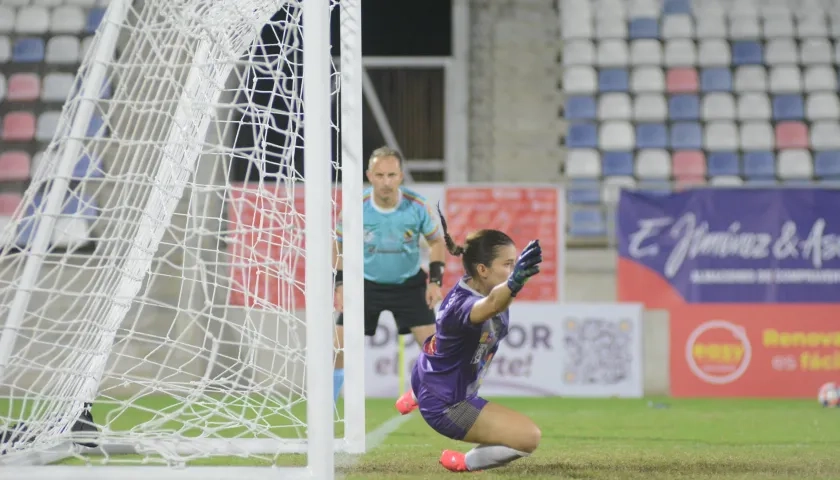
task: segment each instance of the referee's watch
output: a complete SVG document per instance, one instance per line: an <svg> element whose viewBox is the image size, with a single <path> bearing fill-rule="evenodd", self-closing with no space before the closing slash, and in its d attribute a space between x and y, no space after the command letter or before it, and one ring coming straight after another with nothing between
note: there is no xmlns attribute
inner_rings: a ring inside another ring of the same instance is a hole
<svg viewBox="0 0 840 480"><path fill-rule="evenodd" d="M429 268L429 283L433 283L439 285L437 286L442 286L442 282L444 271L444 262L436 261L430 263Z"/></svg>

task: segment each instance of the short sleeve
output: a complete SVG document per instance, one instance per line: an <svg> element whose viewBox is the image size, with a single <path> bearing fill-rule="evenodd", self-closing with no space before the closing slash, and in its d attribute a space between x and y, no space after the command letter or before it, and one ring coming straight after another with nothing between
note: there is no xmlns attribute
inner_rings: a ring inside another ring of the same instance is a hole
<svg viewBox="0 0 840 480"><path fill-rule="evenodd" d="M335 230L336 241L339 243L343 243L343 226L342 221L343 215L343 211L341 211L336 219Z"/></svg>
<svg viewBox="0 0 840 480"><path fill-rule="evenodd" d="M447 305L444 306L440 313L441 317L441 326L444 331L455 331L473 325L470 321L470 315L473 307L480 297L469 295L451 297Z"/></svg>
<svg viewBox="0 0 840 480"><path fill-rule="evenodd" d="M432 212L430 205L424 203L423 207L421 210L421 224L420 229L422 233L427 240L437 240L441 235L441 230L439 227L439 223L436 217Z"/></svg>

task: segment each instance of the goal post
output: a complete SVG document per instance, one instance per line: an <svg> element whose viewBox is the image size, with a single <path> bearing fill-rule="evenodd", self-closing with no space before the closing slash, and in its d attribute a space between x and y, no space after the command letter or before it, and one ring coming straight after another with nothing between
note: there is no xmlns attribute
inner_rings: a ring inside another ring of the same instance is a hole
<svg viewBox="0 0 840 480"><path fill-rule="evenodd" d="M3 237L8 240L0 254L0 478L107 478L141 474L165 478L334 478L335 452L365 452L361 100L361 0L112 0L64 109L58 129ZM338 211L343 225L345 296L345 379L343 411L336 411L333 401L333 266L330 260ZM336 82L332 82L330 15L340 18L340 58ZM91 404L96 430L74 428ZM332 187L332 169L342 169L341 194ZM330 109L334 100L340 101L335 118ZM81 159L90 163L80 174Z"/></svg>

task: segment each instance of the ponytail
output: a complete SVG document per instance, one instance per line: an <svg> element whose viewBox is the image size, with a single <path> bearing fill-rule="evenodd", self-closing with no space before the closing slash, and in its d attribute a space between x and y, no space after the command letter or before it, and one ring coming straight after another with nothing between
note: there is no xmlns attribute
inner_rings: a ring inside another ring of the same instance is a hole
<svg viewBox="0 0 840 480"><path fill-rule="evenodd" d="M465 248L463 246L456 244L452 238L447 231L447 226L445 218L442 212L440 207L440 203L438 203L437 208L440 219L446 246L449 253L454 256L461 256L465 252Z"/></svg>

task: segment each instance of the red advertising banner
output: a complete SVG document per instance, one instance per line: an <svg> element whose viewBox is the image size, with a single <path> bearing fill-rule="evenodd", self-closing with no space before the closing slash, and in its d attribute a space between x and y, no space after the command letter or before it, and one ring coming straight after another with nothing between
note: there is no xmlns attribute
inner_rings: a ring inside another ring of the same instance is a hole
<svg viewBox="0 0 840 480"><path fill-rule="evenodd" d="M814 397L822 384L829 381L840 382L840 307L824 305L815 306L799 305L706 305L696 304L671 308L670 337L671 394L677 397Z"/></svg>
<svg viewBox="0 0 840 480"><path fill-rule="evenodd" d="M305 279L304 236L304 187L300 185L289 188L250 183L234 186L228 206L228 218L232 228L229 237L229 252L232 257L230 300L231 305L254 307L282 306L285 310L302 309L305 305L304 285ZM324 199L334 202L334 219L338 216L341 206L340 190L334 187L331 198Z"/></svg>
<svg viewBox="0 0 840 480"><path fill-rule="evenodd" d="M544 261L541 265L541 273L530 280L527 287L516 297L521 301L536 301L553 302L562 300L560 255L564 246L561 197L559 189L553 187L477 186L447 186L445 194L445 213L449 232L456 243L463 243L470 232L486 228L500 230L509 234L520 249L533 239L539 239L543 250ZM451 288L464 273L460 257L447 256L444 290Z"/></svg>

